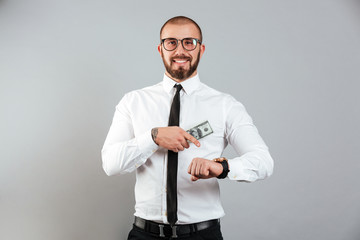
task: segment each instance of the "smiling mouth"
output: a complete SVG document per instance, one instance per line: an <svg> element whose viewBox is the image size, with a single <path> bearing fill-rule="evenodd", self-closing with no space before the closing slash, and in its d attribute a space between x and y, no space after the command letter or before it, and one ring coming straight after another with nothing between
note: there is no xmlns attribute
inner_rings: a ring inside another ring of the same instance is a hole
<svg viewBox="0 0 360 240"><path fill-rule="evenodd" d="M172 59L172 63L173 62L177 64L185 64L185 63L190 61L190 59L186 59L182 58L183 59Z"/></svg>

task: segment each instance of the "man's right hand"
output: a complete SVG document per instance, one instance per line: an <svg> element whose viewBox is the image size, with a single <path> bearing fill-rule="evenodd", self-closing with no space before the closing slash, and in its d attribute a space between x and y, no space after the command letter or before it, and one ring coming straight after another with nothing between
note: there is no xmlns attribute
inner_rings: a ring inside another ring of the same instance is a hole
<svg viewBox="0 0 360 240"><path fill-rule="evenodd" d="M188 140L193 143L198 147L200 147L200 144L198 140L188 133L181 128L176 126L172 126L168 127L164 127L154 128L152 132L157 134L153 134L153 138L156 144L169 150L171 150L175 152L182 151L186 148L189 148L189 144L187 140Z"/></svg>

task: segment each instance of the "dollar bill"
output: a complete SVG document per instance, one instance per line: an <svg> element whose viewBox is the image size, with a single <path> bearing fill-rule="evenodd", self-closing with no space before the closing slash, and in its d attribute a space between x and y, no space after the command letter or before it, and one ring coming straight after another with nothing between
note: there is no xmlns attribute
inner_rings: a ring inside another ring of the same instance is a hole
<svg viewBox="0 0 360 240"><path fill-rule="evenodd" d="M186 131L187 132L198 140L213 133L213 131L208 121L206 121Z"/></svg>

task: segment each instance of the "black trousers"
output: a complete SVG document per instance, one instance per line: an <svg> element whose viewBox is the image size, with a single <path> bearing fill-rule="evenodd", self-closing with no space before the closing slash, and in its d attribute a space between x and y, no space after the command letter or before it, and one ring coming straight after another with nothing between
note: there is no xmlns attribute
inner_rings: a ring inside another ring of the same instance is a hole
<svg viewBox="0 0 360 240"><path fill-rule="evenodd" d="M178 238L174 238L174 240L223 240L223 239L220 228L220 224L200 231L195 232L189 235L183 236L178 236ZM166 237L160 237L144 231L143 229L136 227L138 226L133 226L133 228L130 232L128 236L128 240L168 240L172 238Z"/></svg>

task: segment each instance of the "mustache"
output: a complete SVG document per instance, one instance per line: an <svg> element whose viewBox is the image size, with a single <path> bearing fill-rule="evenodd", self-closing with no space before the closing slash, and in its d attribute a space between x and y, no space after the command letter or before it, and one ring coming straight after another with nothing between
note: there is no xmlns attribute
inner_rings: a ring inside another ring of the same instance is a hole
<svg viewBox="0 0 360 240"><path fill-rule="evenodd" d="M193 58L183 55L178 55L173 57L172 56L171 60L178 59L190 60Z"/></svg>

